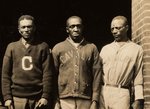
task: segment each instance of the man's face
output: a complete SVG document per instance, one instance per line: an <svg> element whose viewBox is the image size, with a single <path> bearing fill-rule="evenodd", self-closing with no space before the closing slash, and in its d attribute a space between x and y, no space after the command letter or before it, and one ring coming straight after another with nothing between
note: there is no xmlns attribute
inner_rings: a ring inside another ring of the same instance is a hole
<svg viewBox="0 0 150 109"><path fill-rule="evenodd" d="M32 20L27 19L23 19L23 21L22 19L18 25L18 28L19 32L22 36L23 38L27 40L31 38L33 33L34 33L35 29L34 25Z"/></svg>
<svg viewBox="0 0 150 109"><path fill-rule="evenodd" d="M114 19L111 24L111 31L113 35L115 40L119 42L119 41L123 41L127 36L126 36L128 28L128 25L125 25L125 24L124 20L120 19Z"/></svg>
<svg viewBox="0 0 150 109"><path fill-rule="evenodd" d="M69 35L70 36L72 40L77 41L81 39L82 39L82 28L83 28L81 19L77 17L78 18L71 18L67 21L67 25L66 30Z"/></svg>

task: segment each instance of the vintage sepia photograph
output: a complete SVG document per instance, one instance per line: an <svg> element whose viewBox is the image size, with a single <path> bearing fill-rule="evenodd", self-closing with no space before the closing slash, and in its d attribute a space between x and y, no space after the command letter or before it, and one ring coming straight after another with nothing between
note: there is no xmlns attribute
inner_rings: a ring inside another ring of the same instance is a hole
<svg viewBox="0 0 150 109"><path fill-rule="evenodd" d="M150 109L150 36L150 0L91 0L26 0L2 0L0 4L0 11L1 15L0 20L0 97L0 109Z"/></svg>

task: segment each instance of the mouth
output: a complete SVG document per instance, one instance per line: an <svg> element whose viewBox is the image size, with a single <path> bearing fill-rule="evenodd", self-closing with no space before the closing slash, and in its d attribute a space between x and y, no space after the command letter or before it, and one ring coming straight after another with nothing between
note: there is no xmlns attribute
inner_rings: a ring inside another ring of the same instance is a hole
<svg viewBox="0 0 150 109"><path fill-rule="evenodd" d="M119 35L115 34L113 34L114 38L119 38Z"/></svg>
<svg viewBox="0 0 150 109"><path fill-rule="evenodd" d="M81 35L77 33L78 34L74 34L75 37L76 35L76 37Z"/></svg>
<svg viewBox="0 0 150 109"><path fill-rule="evenodd" d="M121 38L118 36L114 36L115 40L119 40Z"/></svg>
<svg viewBox="0 0 150 109"><path fill-rule="evenodd" d="M115 36L115 38L119 38L119 36Z"/></svg>
<svg viewBox="0 0 150 109"><path fill-rule="evenodd" d="M28 32L25 32L24 35L26 36L28 36L32 33Z"/></svg>
<svg viewBox="0 0 150 109"><path fill-rule="evenodd" d="M31 37L30 36L30 34L28 33L24 33L23 36L27 38Z"/></svg>

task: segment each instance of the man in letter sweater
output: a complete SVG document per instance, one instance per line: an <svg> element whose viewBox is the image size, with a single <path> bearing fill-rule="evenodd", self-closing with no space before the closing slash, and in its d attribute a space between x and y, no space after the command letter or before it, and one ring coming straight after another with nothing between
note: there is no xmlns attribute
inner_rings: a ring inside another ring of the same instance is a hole
<svg viewBox="0 0 150 109"><path fill-rule="evenodd" d="M48 102L49 96L51 89L52 72L51 71L51 56L49 50L49 46L44 42L38 41L34 34L35 30L35 24L34 19L32 16L28 15L24 15L19 18L18 23L18 30L22 37L19 41L13 42L9 44L6 50L3 61L2 74L2 91L5 102L5 106L11 107L11 109L34 109L37 107L47 106Z"/></svg>

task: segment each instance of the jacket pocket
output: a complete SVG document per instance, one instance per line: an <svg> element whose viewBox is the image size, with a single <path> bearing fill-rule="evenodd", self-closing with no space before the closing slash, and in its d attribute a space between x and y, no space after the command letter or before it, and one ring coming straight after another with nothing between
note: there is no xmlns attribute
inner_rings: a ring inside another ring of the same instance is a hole
<svg viewBox="0 0 150 109"><path fill-rule="evenodd" d="M67 81L60 81L59 83L59 87L58 87L60 95L61 94L66 94L68 92Z"/></svg>
<svg viewBox="0 0 150 109"><path fill-rule="evenodd" d="M80 90L82 94L87 95L91 95L91 84L87 83L83 82L85 83L81 83L80 88L82 90Z"/></svg>

